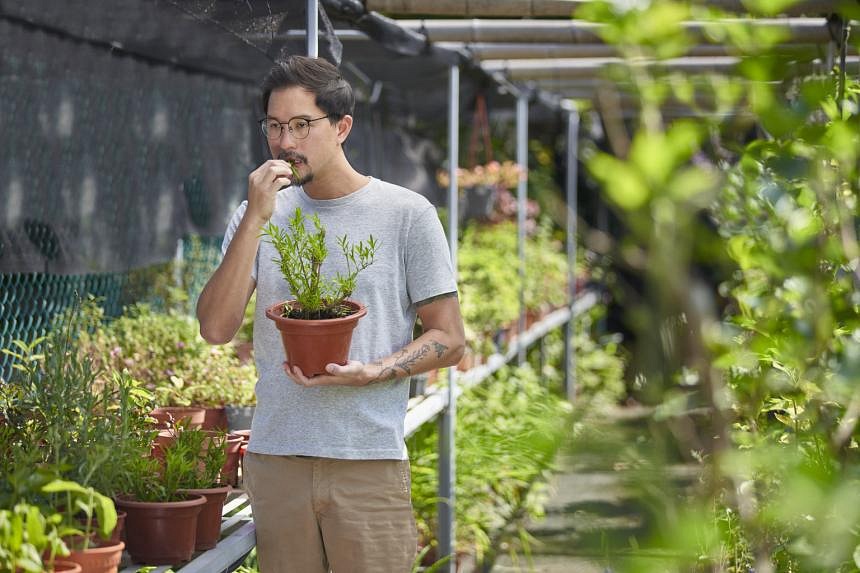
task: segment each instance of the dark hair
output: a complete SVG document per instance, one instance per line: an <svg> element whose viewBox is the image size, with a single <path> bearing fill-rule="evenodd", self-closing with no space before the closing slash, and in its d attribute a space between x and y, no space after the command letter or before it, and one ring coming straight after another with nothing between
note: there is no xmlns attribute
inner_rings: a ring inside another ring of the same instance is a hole
<svg viewBox="0 0 860 573"><path fill-rule="evenodd" d="M263 113L267 113L271 92L277 89L298 86L315 94L316 104L329 118L330 122L335 123L344 116L353 114L355 100L351 85L342 77L338 69L325 59L291 55L271 68L261 84Z"/></svg>

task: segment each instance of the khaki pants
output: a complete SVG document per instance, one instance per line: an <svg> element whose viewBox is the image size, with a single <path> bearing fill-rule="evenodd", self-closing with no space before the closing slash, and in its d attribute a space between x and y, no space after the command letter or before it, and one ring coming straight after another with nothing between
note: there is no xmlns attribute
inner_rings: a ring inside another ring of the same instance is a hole
<svg viewBox="0 0 860 573"><path fill-rule="evenodd" d="M244 459L244 481L251 503L256 529L257 552L261 573L376 573L409 573L417 551L417 534L411 503L411 480L408 460L348 460L295 456L273 456L247 452Z"/></svg>

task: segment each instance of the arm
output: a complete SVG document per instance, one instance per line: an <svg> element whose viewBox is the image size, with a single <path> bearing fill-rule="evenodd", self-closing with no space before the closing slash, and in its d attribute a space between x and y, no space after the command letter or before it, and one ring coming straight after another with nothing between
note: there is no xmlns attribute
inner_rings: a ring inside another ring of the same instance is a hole
<svg viewBox="0 0 860 573"><path fill-rule="evenodd" d="M223 260L203 289L197 303L197 315L200 325L201 336L210 344L224 344L232 340L242 323L244 312L255 286L251 273L259 243L259 228L249 220L246 212L231 241Z"/></svg>
<svg viewBox="0 0 860 573"><path fill-rule="evenodd" d="M329 374L306 378L299 369L285 365L286 372L298 383L306 386L327 385L340 385L361 386L406 377L439 368L456 365L462 357L465 349L465 337L459 302L455 293L450 293L418 303L418 313L424 327L424 333L398 352L369 364L353 361L344 366L333 364L326 366Z"/></svg>
<svg viewBox="0 0 860 573"><path fill-rule="evenodd" d="M202 291L197 304L197 316L200 323L200 333L205 340L213 344L224 344L232 340L242 323L246 306L255 287L255 282L252 277L252 270L259 244L261 228L271 217L274 210L276 194L288 182L292 173L288 162L280 160L268 160L249 175L248 204L244 214L232 238L223 260Z"/></svg>

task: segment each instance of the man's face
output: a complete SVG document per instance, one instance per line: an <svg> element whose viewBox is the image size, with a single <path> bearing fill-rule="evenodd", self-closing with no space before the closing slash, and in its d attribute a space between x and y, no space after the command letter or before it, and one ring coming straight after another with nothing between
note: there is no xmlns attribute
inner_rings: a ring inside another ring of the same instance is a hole
<svg viewBox="0 0 860 573"><path fill-rule="evenodd" d="M337 127L326 118L311 122L306 137L302 138L298 137L296 132L292 133L285 125L280 138L276 140L267 139L271 154L273 158L285 160L293 164L300 177L294 184L303 185L313 180L314 173L323 170L337 148ZM313 120L327 115L315 104L315 95L299 87L290 87L271 91L266 117L285 124L293 120Z"/></svg>

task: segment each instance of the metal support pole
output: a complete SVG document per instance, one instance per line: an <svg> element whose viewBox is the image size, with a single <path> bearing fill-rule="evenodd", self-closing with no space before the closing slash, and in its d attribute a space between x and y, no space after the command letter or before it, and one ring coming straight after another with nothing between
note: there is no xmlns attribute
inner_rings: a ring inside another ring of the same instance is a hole
<svg viewBox="0 0 860 573"><path fill-rule="evenodd" d="M572 307L577 295L576 276L577 248L577 223L578 211L577 207L578 195L577 183L578 179L578 137L580 117L578 111L571 105L568 109L566 200L567 206L566 215L566 249L568 260L569 305ZM564 379L564 394L570 402L574 401L576 390L576 355L574 347L576 317L571 315L570 320L565 324L564 347L565 372Z"/></svg>
<svg viewBox="0 0 860 573"><path fill-rule="evenodd" d="M518 340L521 340L526 327L526 315L524 290L525 284L525 231L526 223L528 168L528 94L522 91L517 97L516 117L517 163L521 170L517 190L517 219L519 274L520 283L519 304ZM521 345L518 352L518 362L521 366L525 362L526 350Z"/></svg>
<svg viewBox="0 0 860 573"><path fill-rule="evenodd" d="M455 547L455 477L456 473L455 460L456 391L456 368L452 367L448 369L448 404L439 419L439 435L438 496L439 500L437 504L438 520L437 538L439 543L437 554L440 559L450 555L450 561L444 566L443 571L456 572ZM459 152L459 67L455 64L449 68L449 122L448 126L449 134L449 166L448 213L449 245L453 267L456 275L457 264L458 226L458 189L457 172Z"/></svg>
<svg viewBox="0 0 860 573"><path fill-rule="evenodd" d="M318 57L318 0L307 0L307 55L314 58Z"/></svg>

